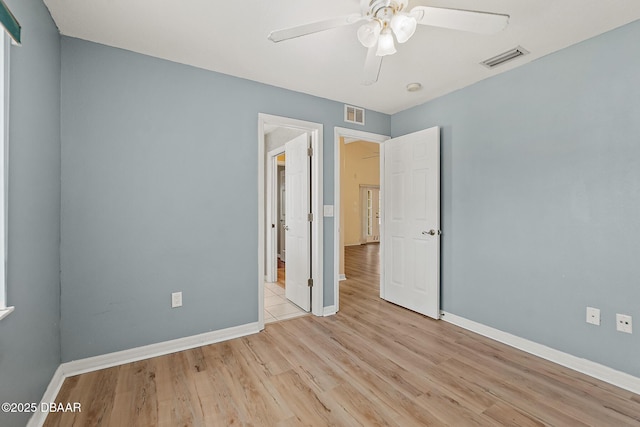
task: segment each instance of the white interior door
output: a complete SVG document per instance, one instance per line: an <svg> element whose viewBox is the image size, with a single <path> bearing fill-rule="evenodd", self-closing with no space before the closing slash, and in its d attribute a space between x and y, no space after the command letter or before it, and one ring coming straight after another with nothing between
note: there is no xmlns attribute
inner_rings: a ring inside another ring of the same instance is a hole
<svg viewBox="0 0 640 427"><path fill-rule="evenodd" d="M309 140L307 135L303 134L285 144L285 173L286 223L285 228L286 266L285 294L288 299L306 311L310 311L311 289L307 282L311 278L310 263L311 256L310 241L310 224L308 215L311 211L310 206L310 159L308 155Z"/></svg>
<svg viewBox="0 0 640 427"><path fill-rule="evenodd" d="M380 296L389 301L433 318L439 319L440 305L440 280L439 276L440 254L440 135L438 127L428 129L392 139L384 143L383 234L384 258L383 265L384 277Z"/></svg>
<svg viewBox="0 0 640 427"><path fill-rule="evenodd" d="M379 187L371 186L361 186L361 204L362 236L361 241L366 243L379 242L380 238L380 192Z"/></svg>

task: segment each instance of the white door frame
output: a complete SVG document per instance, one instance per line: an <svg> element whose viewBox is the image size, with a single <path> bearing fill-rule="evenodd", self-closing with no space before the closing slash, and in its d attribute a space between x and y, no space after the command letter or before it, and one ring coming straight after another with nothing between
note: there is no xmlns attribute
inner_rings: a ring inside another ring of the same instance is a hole
<svg viewBox="0 0 640 427"><path fill-rule="evenodd" d="M277 169L278 165L277 157L285 152L284 144L283 146L267 152L266 163L266 192L266 225L268 231L269 224L276 224L276 230L279 230L280 221L277 217L277 209L276 196L278 193L277 185L278 181ZM270 282L277 282L277 232L266 232L266 266L265 281Z"/></svg>
<svg viewBox="0 0 640 427"><path fill-rule="evenodd" d="M347 138L353 138L359 140L381 144L390 138L389 136L345 128L335 126L334 131L334 278L334 291L335 311L339 311L339 282L340 246L340 219L341 215L340 198L340 168L341 164L340 151L340 140L342 137ZM380 149L380 171L382 172L384 161L384 150ZM380 178L380 191L383 198L384 184L382 173ZM381 261L383 258L384 250L381 237L380 251ZM382 261L381 263L380 279L382 284L383 276Z"/></svg>
<svg viewBox="0 0 640 427"><path fill-rule="evenodd" d="M258 118L258 272L258 320L260 329L264 329L265 244L266 209L265 200L265 124L298 129L306 131L311 137L311 145L313 149L311 199L313 219L311 228L312 250L311 266L313 283L312 294L312 313L317 316L323 316L323 218L322 212L323 194L322 190L323 186L322 176L323 160L322 146L323 138L323 125L316 123L278 116L259 113Z"/></svg>

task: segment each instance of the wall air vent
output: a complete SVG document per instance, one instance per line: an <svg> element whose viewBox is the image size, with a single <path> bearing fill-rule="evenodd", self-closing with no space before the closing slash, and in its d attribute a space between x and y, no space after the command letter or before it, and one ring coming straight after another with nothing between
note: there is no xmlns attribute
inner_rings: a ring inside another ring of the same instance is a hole
<svg viewBox="0 0 640 427"><path fill-rule="evenodd" d="M357 124L364 125L365 119L365 113L364 109L358 107L347 105L345 103L344 116L344 121L349 123L353 123Z"/></svg>
<svg viewBox="0 0 640 427"><path fill-rule="evenodd" d="M490 69L530 53L522 47L519 46L506 52L505 52L481 62L482 65Z"/></svg>

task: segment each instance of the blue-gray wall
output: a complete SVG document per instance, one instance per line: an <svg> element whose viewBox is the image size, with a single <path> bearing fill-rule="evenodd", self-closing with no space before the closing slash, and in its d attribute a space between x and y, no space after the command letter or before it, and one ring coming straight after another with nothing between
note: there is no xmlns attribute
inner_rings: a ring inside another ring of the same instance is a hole
<svg viewBox="0 0 640 427"><path fill-rule="evenodd" d="M39 402L54 372L60 363L60 289L59 266L60 216L60 36L42 0L5 0L23 27L23 45L19 47L12 46L10 53L10 139L8 207L8 304L16 306L15 311L0 322L0 402ZM25 425L30 414L6 414L0 412L0 425L4 427Z"/></svg>
<svg viewBox="0 0 640 427"><path fill-rule="evenodd" d="M640 377L640 342L637 330L634 335L615 332L615 313L627 313L640 321L640 238L640 56L638 52L640 21L636 22L391 117L393 137L435 125L442 126L442 228L442 300L443 310ZM602 326L585 324L585 309L588 305L602 309Z"/></svg>
<svg viewBox="0 0 640 427"><path fill-rule="evenodd" d="M62 360L68 361L258 321L257 203L258 163L257 126L259 112L322 123L324 127L324 204L333 204L333 127L343 125L343 104L80 40L62 37L62 231L61 254L62 288ZM333 305L333 220L327 217L324 224L325 305ZM389 134L390 116L368 111L366 131ZM183 291L183 308L170 309L170 292Z"/></svg>

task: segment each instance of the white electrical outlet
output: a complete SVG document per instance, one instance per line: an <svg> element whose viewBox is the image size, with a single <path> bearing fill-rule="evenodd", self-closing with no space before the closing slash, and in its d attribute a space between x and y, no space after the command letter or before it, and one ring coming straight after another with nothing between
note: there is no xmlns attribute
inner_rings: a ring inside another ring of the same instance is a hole
<svg viewBox="0 0 640 427"><path fill-rule="evenodd" d="M600 310L596 308L591 307L587 307L586 310L586 322L595 325L600 325Z"/></svg>
<svg viewBox="0 0 640 427"><path fill-rule="evenodd" d="M631 334L632 332L632 317L628 315L620 314L616 314L616 327L617 331L623 332Z"/></svg>
<svg viewBox="0 0 640 427"><path fill-rule="evenodd" d="M172 308L181 307L182 305L182 292L175 292L171 294L171 306Z"/></svg>

